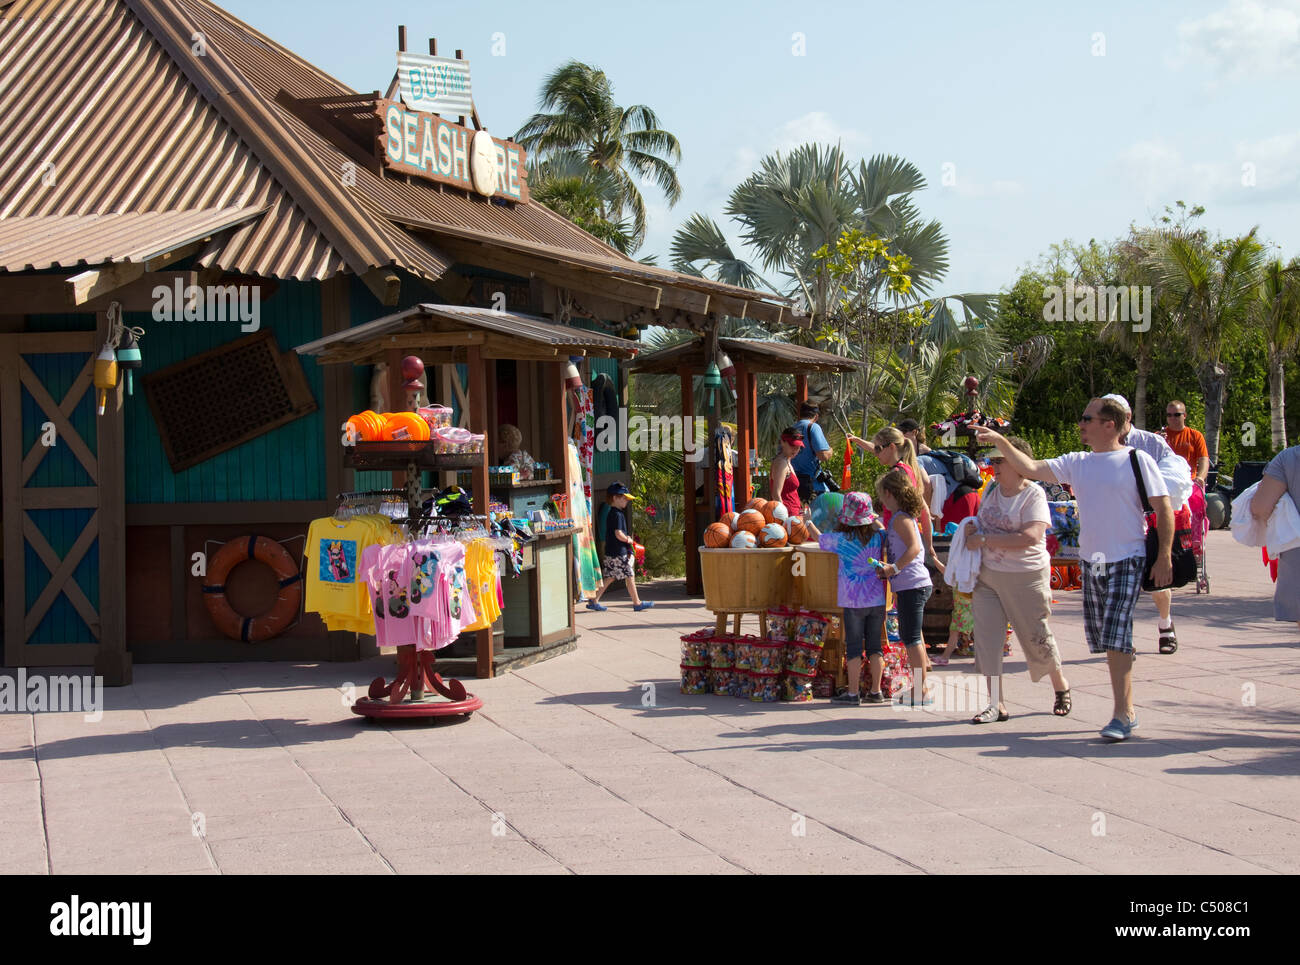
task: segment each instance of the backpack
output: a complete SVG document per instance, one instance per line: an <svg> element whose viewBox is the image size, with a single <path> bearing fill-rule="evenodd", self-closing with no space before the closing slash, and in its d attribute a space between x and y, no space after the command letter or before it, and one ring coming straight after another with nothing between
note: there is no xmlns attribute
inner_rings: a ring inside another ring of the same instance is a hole
<svg viewBox="0 0 1300 965"><path fill-rule="evenodd" d="M972 459L963 453L934 449L924 455L934 458L943 468L943 473L951 482L949 498L962 496L972 491L977 491L983 487L983 479Z"/></svg>

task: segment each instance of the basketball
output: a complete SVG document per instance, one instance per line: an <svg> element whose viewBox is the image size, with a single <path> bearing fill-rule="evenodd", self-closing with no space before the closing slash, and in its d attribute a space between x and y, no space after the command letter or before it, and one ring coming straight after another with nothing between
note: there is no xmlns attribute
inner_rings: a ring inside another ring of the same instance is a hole
<svg viewBox="0 0 1300 965"><path fill-rule="evenodd" d="M746 531L752 534L757 534L766 522L763 515L760 511L752 509L747 509L740 514L737 525L737 530Z"/></svg>
<svg viewBox="0 0 1300 965"><path fill-rule="evenodd" d="M786 545L788 535L784 527L779 523L772 522L765 525L758 534L759 545L763 547L779 547Z"/></svg>
<svg viewBox="0 0 1300 965"><path fill-rule="evenodd" d="M738 526L739 515L736 511L723 514L720 521L728 527L729 532L734 532Z"/></svg>
<svg viewBox="0 0 1300 965"><path fill-rule="evenodd" d="M808 541L810 535L806 526L802 520L798 517L790 517L787 525L789 536L788 543L792 545L800 544Z"/></svg>
<svg viewBox="0 0 1300 965"><path fill-rule="evenodd" d="M783 525L785 521L789 516L789 511L783 503L775 500L770 500L762 509L765 518L768 523L779 523Z"/></svg>
<svg viewBox="0 0 1300 965"><path fill-rule="evenodd" d="M731 548L754 548L757 544L757 540L752 532L741 530L734 534L730 541Z"/></svg>
<svg viewBox="0 0 1300 965"><path fill-rule="evenodd" d="M768 501L760 497L756 497L748 502L745 509L755 509L761 512Z"/></svg>
<svg viewBox="0 0 1300 965"><path fill-rule="evenodd" d="M706 529L703 536L704 546L712 548L718 548L727 546L731 537L731 529L724 522L717 522L709 525Z"/></svg>

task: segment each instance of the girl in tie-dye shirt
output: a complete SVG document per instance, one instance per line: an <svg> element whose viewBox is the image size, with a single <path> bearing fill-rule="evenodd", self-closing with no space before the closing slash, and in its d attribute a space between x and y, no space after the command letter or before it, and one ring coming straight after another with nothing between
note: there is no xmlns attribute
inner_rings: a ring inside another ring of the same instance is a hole
<svg viewBox="0 0 1300 965"><path fill-rule="evenodd" d="M868 661L871 685L867 702L884 703L881 682L883 663L881 633L885 618L885 584L879 573L884 547L882 524L874 512L870 496L861 492L852 492L846 495L837 519L836 532L817 534L819 548L836 553L839 558L837 601L842 610L848 661L848 686L834 697L835 702L858 705L861 668L864 650Z"/></svg>

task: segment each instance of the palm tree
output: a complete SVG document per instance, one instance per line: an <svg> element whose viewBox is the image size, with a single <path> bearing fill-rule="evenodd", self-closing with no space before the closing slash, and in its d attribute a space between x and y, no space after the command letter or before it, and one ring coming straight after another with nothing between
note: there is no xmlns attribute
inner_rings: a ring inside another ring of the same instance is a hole
<svg viewBox="0 0 1300 965"><path fill-rule="evenodd" d="M627 210L632 216L632 250L643 242L646 225L646 209L636 178L659 185L671 206L679 200L682 190L674 167L682 157L677 137L662 128L654 111L646 105L618 106L611 85L603 70L572 60L556 69L544 82L538 104L543 111L533 115L514 136L514 140L536 155L539 162L557 160L568 167L575 158L603 182L601 217L617 222Z"/></svg>
<svg viewBox="0 0 1300 965"><path fill-rule="evenodd" d="M532 200L541 203L620 252L630 254L633 249L633 227L626 219L616 221L607 216L614 193L613 180L604 171L587 169L572 155L562 155L543 161L532 161L529 165L529 181Z"/></svg>
<svg viewBox="0 0 1300 965"><path fill-rule="evenodd" d="M1280 451L1287 447L1285 419L1285 361L1300 348L1300 257L1295 257L1284 267L1281 259L1274 259L1265 266L1254 307L1258 321L1267 338L1270 393L1271 440L1274 451Z"/></svg>
<svg viewBox="0 0 1300 965"><path fill-rule="evenodd" d="M1203 233L1180 226L1148 234L1154 273L1167 295L1171 318L1179 330L1185 347L1199 363L1196 373L1206 404L1205 434L1210 462L1217 461L1228 374L1221 361L1224 346L1248 322L1257 293L1263 267L1263 248L1256 238L1257 226L1244 236L1211 244Z"/></svg>

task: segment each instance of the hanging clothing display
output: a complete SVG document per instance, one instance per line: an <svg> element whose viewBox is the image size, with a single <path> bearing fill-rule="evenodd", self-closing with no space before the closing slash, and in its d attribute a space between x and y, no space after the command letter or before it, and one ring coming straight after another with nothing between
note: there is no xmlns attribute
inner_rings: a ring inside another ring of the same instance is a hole
<svg viewBox="0 0 1300 965"><path fill-rule="evenodd" d="M715 431L713 458L717 473L717 494L715 498L715 519L720 519L726 514L735 510L734 487L734 471L735 451L732 445L732 435L724 426Z"/></svg>
<svg viewBox="0 0 1300 965"><path fill-rule="evenodd" d="M313 521L309 527L305 552L305 610L320 614L328 629L367 633L374 632L370 592L360 574L365 551L403 538L403 533L388 517L378 514L364 514L345 519L330 517Z"/></svg>
<svg viewBox="0 0 1300 965"><path fill-rule="evenodd" d="M580 385L573 390L577 408L575 432L579 438L578 450L582 471L581 477L584 494L588 502L588 515L591 509L590 502L592 494L591 486L594 462L595 442L595 417L591 391L586 385Z"/></svg>
<svg viewBox="0 0 1300 965"><path fill-rule="evenodd" d="M341 507L335 516L313 521L309 528L307 610L319 613L329 629L374 634L379 647L413 646L418 650L436 650L453 643L462 632L490 627L502 614L503 596L500 579L503 557L517 574L522 551L518 539L474 516L424 516L394 519L382 513L356 511L356 507ZM429 536L408 535L402 524L418 530L436 526L441 530ZM385 497L374 494L346 494L361 499L363 507Z"/></svg>
<svg viewBox="0 0 1300 965"><path fill-rule="evenodd" d="M594 538L588 499L583 490L582 478L578 447L570 440L567 447L569 486L569 509L577 531L573 537L575 574L583 597L593 596L602 580L598 549Z"/></svg>

